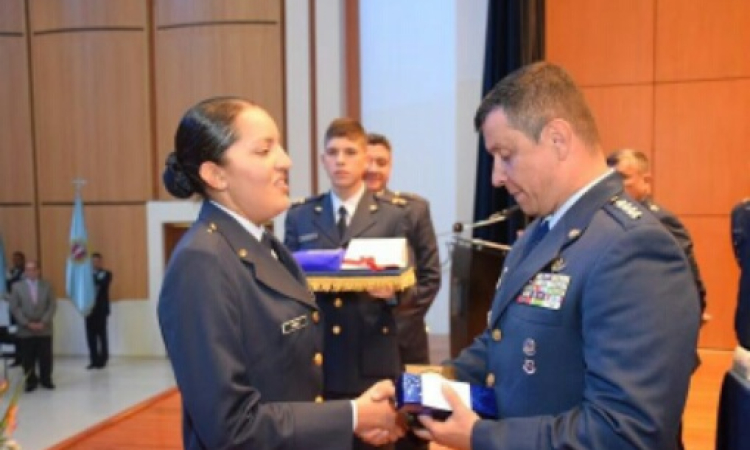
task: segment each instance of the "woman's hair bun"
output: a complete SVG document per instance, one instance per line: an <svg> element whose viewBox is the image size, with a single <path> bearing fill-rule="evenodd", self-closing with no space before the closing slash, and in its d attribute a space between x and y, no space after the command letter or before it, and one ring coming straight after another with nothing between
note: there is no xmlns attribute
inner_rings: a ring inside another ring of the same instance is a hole
<svg viewBox="0 0 750 450"><path fill-rule="evenodd" d="M163 183L167 191L176 198L185 199L191 197L196 192L188 176L185 172L183 167L177 159L175 152L171 152L167 157L165 165L166 165L162 178Z"/></svg>

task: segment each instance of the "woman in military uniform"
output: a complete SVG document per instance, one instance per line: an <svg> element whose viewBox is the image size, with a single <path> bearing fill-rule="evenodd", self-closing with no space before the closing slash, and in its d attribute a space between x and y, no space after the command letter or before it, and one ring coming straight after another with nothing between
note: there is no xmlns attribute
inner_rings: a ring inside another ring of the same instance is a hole
<svg viewBox="0 0 750 450"><path fill-rule="evenodd" d="M277 126L265 110L243 99L217 98L198 103L183 116L175 135L175 151L169 155L163 178L166 189L180 199L197 194L204 199L198 219L177 245L166 272L158 307L160 327L183 400L183 446L188 449L350 449L353 431L378 445L392 440L400 433L395 427L395 414L385 398L393 395L393 384L383 381L355 400L324 402L322 395L322 330L320 313L303 275L287 250L260 226L288 208L288 170L292 163L280 144Z"/></svg>

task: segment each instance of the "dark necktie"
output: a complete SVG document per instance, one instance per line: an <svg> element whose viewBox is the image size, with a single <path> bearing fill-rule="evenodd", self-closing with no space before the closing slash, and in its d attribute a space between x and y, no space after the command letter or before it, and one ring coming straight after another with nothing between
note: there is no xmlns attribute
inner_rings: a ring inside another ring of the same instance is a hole
<svg viewBox="0 0 750 450"><path fill-rule="evenodd" d="M271 239L268 233L264 232L262 236L260 241L261 245L268 249L271 253L273 255L275 255L275 250Z"/></svg>
<svg viewBox="0 0 750 450"><path fill-rule="evenodd" d="M533 249L546 235L549 231L549 220L544 219L533 231L528 241L524 250L524 259Z"/></svg>
<svg viewBox="0 0 750 450"><path fill-rule="evenodd" d="M339 218L337 222L337 227L339 234L339 240L343 240L346 231L347 225L347 209L343 206L339 206L338 212Z"/></svg>

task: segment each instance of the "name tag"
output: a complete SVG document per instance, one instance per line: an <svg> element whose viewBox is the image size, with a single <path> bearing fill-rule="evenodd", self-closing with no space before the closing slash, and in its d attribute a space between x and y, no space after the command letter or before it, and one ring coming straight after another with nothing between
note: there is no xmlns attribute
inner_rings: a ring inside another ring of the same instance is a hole
<svg viewBox="0 0 750 450"><path fill-rule="evenodd" d="M319 237L317 233L308 233L310 234L301 235L299 238L299 243L303 243L315 240Z"/></svg>
<svg viewBox="0 0 750 450"><path fill-rule="evenodd" d="M566 275L550 273L539 273L526 285L521 293L516 300L519 303L555 310L559 310L562 304L570 282L570 276Z"/></svg>
<svg viewBox="0 0 750 450"><path fill-rule="evenodd" d="M282 333L285 335L298 331L304 328L308 325L308 319L306 315L300 316L285 322L282 325Z"/></svg>

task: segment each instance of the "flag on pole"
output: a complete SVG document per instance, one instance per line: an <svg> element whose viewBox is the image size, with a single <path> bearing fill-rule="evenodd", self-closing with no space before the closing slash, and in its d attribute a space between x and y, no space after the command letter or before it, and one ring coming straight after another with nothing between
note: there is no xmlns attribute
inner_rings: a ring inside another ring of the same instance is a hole
<svg viewBox="0 0 750 450"><path fill-rule="evenodd" d="M7 266L5 258L5 251L4 242L1 233L0 236L0 297L6 293L6 274Z"/></svg>
<svg viewBox="0 0 750 450"><path fill-rule="evenodd" d="M87 316L93 307L95 298L95 290L91 260L88 249L88 241L84 218L80 189L82 182L76 181L76 193L70 231L70 251L67 262L66 275L66 291L69 298L83 316Z"/></svg>

